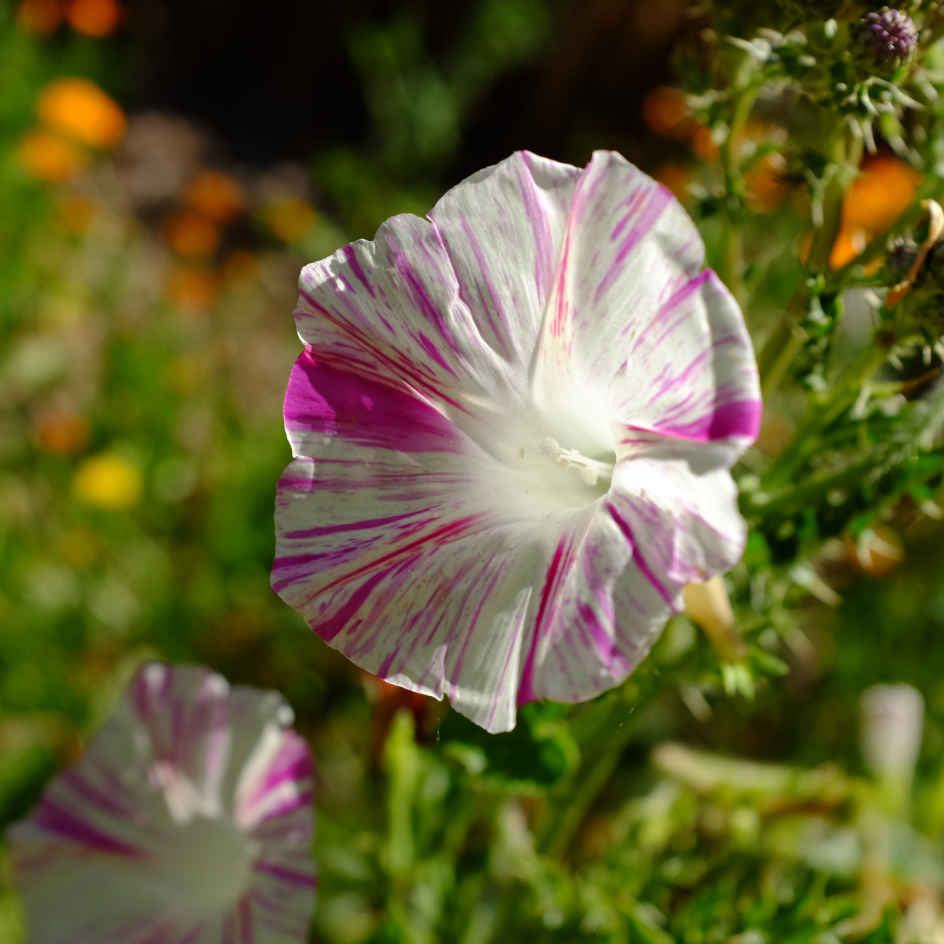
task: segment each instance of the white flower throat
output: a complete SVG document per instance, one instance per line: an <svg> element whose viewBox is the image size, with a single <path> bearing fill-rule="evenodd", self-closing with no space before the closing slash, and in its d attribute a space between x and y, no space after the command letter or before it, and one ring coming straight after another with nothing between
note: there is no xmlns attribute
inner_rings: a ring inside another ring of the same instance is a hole
<svg viewBox="0 0 944 944"><path fill-rule="evenodd" d="M599 480L603 479L608 484L612 476L614 465L610 463L586 457L577 450L564 448L550 435L541 440L540 450L560 467L573 469L584 483L591 487L596 485Z"/></svg>

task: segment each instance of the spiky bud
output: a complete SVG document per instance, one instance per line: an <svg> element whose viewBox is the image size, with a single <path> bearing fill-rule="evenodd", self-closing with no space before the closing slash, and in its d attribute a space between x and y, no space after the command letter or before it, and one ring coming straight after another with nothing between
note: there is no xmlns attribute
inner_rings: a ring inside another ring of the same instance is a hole
<svg viewBox="0 0 944 944"><path fill-rule="evenodd" d="M912 18L900 10L884 7L880 10L869 12L859 19L852 29L854 53L861 58L861 64L869 71L882 75L891 75L909 60L916 50L918 43L918 33Z"/></svg>

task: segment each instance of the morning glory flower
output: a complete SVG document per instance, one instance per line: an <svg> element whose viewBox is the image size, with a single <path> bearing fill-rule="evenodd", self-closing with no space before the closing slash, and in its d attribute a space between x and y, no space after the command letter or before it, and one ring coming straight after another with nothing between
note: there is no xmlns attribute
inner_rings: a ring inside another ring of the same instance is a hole
<svg viewBox="0 0 944 944"><path fill-rule="evenodd" d="M754 353L737 304L712 271L703 268L704 246L691 220L670 192L613 152L598 152L583 170L522 152L477 173L446 193L425 219L403 214L384 222L373 241L358 240L302 270L296 324L305 347L291 373L285 403L285 426L295 457L278 484L273 587L323 638L357 664L392 683L441 698L491 732L513 728L517 706L537 698L583 701L619 683L641 661L670 614L681 607L682 586L728 570L741 556L746 534L728 468L756 435L761 411Z"/></svg>
<svg viewBox="0 0 944 944"><path fill-rule="evenodd" d="M306 743L288 727L293 713L278 693L231 686L221 677L203 668L152 663L137 672L112 716L91 743L80 763L54 779L29 817L9 830L8 839L15 873L22 894L30 944L223 944L246 941L262 944L302 944L314 905L315 879L312 862L311 758Z"/></svg>

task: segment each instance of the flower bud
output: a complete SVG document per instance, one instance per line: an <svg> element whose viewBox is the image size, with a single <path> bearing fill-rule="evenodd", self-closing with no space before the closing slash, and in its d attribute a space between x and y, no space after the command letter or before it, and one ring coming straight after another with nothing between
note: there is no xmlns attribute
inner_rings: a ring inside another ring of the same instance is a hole
<svg viewBox="0 0 944 944"><path fill-rule="evenodd" d="M880 780L890 779L910 783L918 756L922 737L924 706L921 693L908 684L874 685L864 693L861 700L862 724L862 750L867 769Z"/></svg>
<svg viewBox="0 0 944 944"><path fill-rule="evenodd" d="M890 75L906 63L917 49L918 32L910 16L900 10L884 7L880 10L866 13L852 28L853 46L855 54L861 58L863 66L868 70L880 75Z"/></svg>

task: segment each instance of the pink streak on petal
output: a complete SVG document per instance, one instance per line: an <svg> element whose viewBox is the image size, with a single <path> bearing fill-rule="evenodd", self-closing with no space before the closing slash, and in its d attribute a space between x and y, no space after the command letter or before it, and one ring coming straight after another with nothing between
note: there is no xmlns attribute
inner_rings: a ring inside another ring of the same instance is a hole
<svg viewBox="0 0 944 944"><path fill-rule="evenodd" d="M33 817L34 822L45 829L64 837L93 847L101 852L135 858L140 858L144 855L140 850L126 843L117 840L80 819L70 811L62 807L48 797L43 799Z"/></svg>
<svg viewBox="0 0 944 944"><path fill-rule="evenodd" d="M618 276L625 260L635 247L650 231L664 210L672 201L672 195L663 188L654 189L644 184L647 191L646 205L637 210L637 204L632 203L636 193L630 195L627 202L633 207L624 219L624 225L632 214L638 213L638 217L617 252L610 267L601 280L594 295L594 303L597 304ZM622 229L622 225L613 233L613 238L617 237Z"/></svg>
<svg viewBox="0 0 944 944"><path fill-rule="evenodd" d="M709 442L735 436L753 439L758 435L762 413L762 403L756 399L725 404L719 407L712 413L687 423L674 426L660 426L653 430L658 433L675 438L681 438L696 442Z"/></svg>
<svg viewBox="0 0 944 944"><path fill-rule="evenodd" d="M357 258L356 252L352 244L344 245L341 250L348 262L354 274L364 287L372 298L376 296L373 288L367 278Z"/></svg>
<svg viewBox="0 0 944 944"><path fill-rule="evenodd" d="M607 502L605 506L613 519L633 548L633 559L642 574L669 606L675 609L674 599L663 583L658 579L647 563L628 523L611 503Z"/></svg>
<svg viewBox="0 0 944 944"><path fill-rule="evenodd" d="M255 871L267 874L291 884L313 888L317 887L317 879L315 875L272 863L264 862L257 862L254 867Z"/></svg>
<svg viewBox="0 0 944 944"><path fill-rule="evenodd" d="M535 663L538 646L546 624L553 609L553 601L557 593L562 575L570 565L571 557L568 538L564 536L558 544L546 572L529 651L522 672L517 701L518 706L538 699L534 689Z"/></svg>
<svg viewBox="0 0 944 944"><path fill-rule="evenodd" d="M527 152L519 152L518 179L525 210L531 224L535 246L535 267L534 274L539 304L544 304L551 286L554 270L554 256L550 225L540 199Z"/></svg>
<svg viewBox="0 0 944 944"><path fill-rule="evenodd" d="M348 371L317 362L311 352L306 350L298 358L291 373L285 400L286 428L340 436L355 444L367 447L413 452L459 451L455 427L433 407L416 396Z"/></svg>

